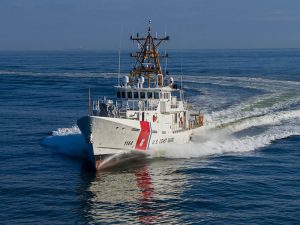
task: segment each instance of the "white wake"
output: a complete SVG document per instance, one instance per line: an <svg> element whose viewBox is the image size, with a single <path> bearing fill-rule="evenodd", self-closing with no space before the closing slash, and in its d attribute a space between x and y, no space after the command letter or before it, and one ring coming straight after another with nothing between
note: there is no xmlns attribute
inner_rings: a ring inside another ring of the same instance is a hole
<svg viewBox="0 0 300 225"><path fill-rule="evenodd" d="M70 128L58 128L57 130L53 131L52 130L52 135L45 138L42 143L45 146L49 147L56 153L60 153L68 155L75 156L85 157L87 156L86 151L88 150L88 146L85 141L78 127L74 126Z"/></svg>

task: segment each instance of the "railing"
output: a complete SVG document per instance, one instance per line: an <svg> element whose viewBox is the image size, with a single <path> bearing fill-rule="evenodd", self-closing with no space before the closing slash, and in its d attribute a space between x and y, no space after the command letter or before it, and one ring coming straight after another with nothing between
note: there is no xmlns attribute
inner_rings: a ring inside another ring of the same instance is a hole
<svg viewBox="0 0 300 225"><path fill-rule="evenodd" d="M94 116L109 117L113 117L118 118L119 116L118 108L114 105L112 100L107 100L106 102L103 100L96 100L92 102L92 113L90 113Z"/></svg>
<svg viewBox="0 0 300 225"><path fill-rule="evenodd" d="M95 116L108 117L123 118L127 118L127 111L153 111L157 110L158 105L159 101L151 101L147 100L143 101L139 100L117 100L114 105L113 100L94 100L92 103L92 110L91 115Z"/></svg>

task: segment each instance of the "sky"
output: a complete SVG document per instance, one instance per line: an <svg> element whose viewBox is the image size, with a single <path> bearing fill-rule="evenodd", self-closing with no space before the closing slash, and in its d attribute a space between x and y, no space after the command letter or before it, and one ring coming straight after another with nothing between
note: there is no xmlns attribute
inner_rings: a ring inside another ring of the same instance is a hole
<svg viewBox="0 0 300 225"><path fill-rule="evenodd" d="M153 32L161 35L168 34L171 39L168 45L168 49L225 49L254 48L300 48L300 0L0 0L0 50L62 50L69 49L104 50L124 49L131 48L132 42L128 40L130 35L138 33L143 34L147 33L148 20L151 19Z"/></svg>

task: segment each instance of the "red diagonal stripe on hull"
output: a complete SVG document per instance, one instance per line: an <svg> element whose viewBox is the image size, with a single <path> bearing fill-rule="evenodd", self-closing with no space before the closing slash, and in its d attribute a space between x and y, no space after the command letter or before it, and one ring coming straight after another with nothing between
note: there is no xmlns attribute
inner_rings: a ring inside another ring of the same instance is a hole
<svg viewBox="0 0 300 225"><path fill-rule="evenodd" d="M150 127L150 123L146 121L140 121L141 130L139 134L138 139L136 143L135 149L140 150L146 150L148 143L150 135L151 130Z"/></svg>

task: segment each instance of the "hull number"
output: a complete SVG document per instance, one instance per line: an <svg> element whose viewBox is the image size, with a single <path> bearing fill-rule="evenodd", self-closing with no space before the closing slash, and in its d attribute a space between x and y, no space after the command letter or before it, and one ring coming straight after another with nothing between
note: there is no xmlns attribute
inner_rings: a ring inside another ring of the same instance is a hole
<svg viewBox="0 0 300 225"><path fill-rule="evenodd" d="M174 138L164 138L162 139L154 139L152 142L152 144L161 144L174 142Z"/></svg>
<svg viewBox="0 0 300 225"><path fill-rule="evenodd" d="M133 145L133 141L125 141L124 146L129 146Z"/></svg>

